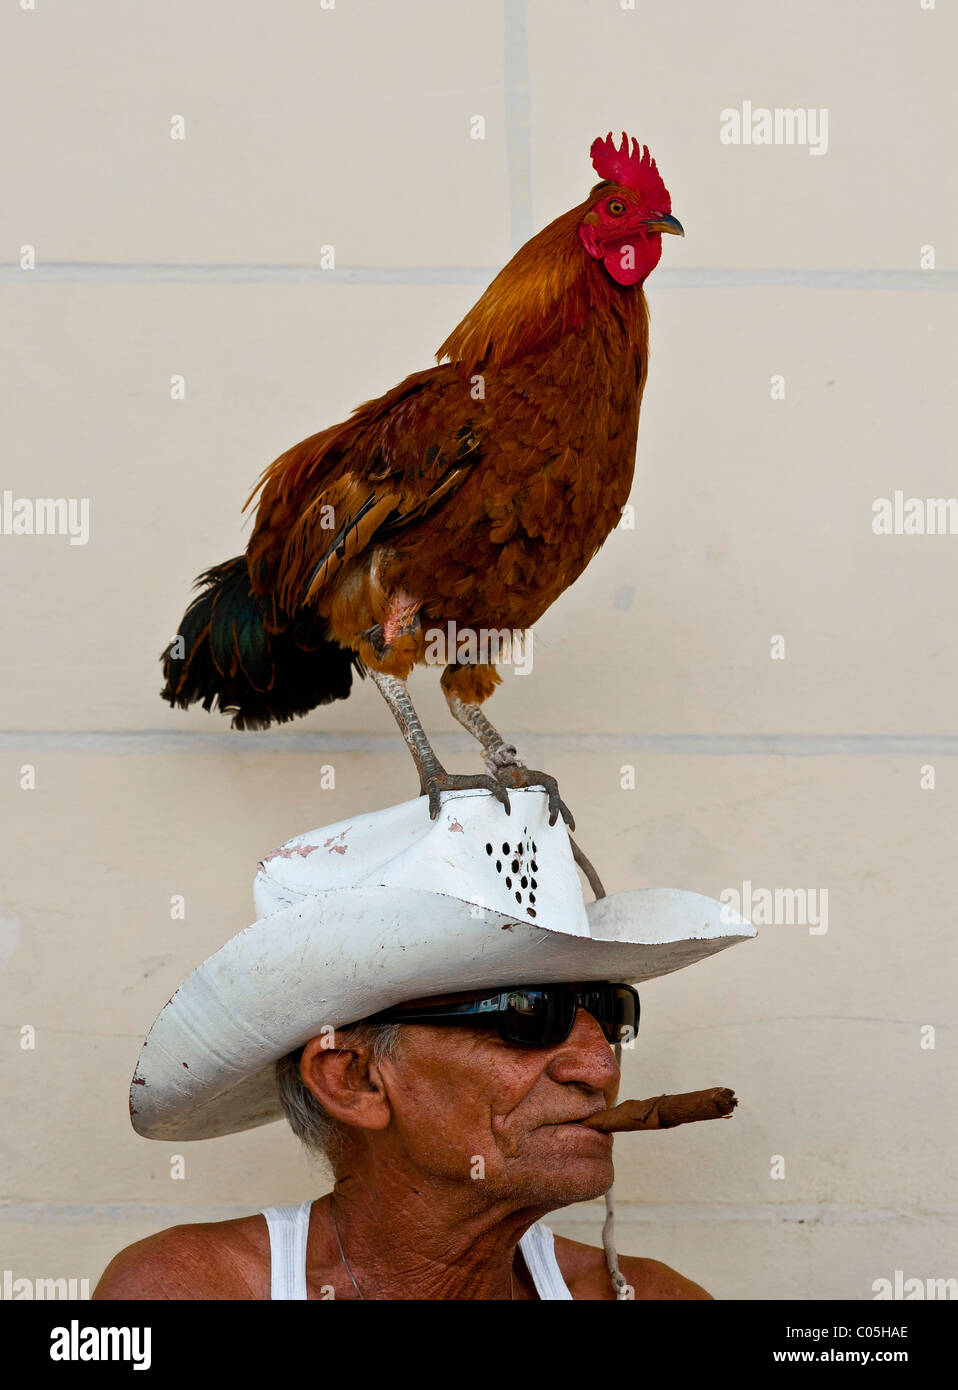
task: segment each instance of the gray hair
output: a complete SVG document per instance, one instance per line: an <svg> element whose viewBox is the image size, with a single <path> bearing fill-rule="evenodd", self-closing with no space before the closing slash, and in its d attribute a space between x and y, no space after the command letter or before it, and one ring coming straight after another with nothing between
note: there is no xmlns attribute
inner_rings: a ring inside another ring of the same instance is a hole
<svg viewBox="0 0 958 1390"><path fill-rule="evenodd" d="M343 1127L323 1107L304 1083L300 1074L300 1064L305 1044L276 1061L276 1079L279 1095L286 1117L293 1132L311 1154L332 1161L341 1144ZM395 1055L402 1025L398 1023L372 1024L360 1023L336 1030L337 1048L358 1044L371 1046L373 1063Z"/></svg>

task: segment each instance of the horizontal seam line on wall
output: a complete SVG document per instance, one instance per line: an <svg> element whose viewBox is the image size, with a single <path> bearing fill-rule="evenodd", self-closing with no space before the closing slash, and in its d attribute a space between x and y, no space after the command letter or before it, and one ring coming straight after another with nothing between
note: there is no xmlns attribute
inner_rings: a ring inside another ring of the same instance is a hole
<svg viewBox="0 0 958 1390"><path fill-rule="evenodd" d="M56 283L161 283L221 284L296 283L325 281L330 284L415 285L488 284L501 267L448 266L346 267L325 270L317 266L218 262L191 264L88 262L48 262L27 271L9 263L0 265L0 283L33 282ZM687 267L657 269L652 289L727 288L799 288L837 290L890 290L953 291L958 289L958 270L929 271L889 268L762 268Z"/></svg>
<svg viewBox="0 0 958 1390"><path fill-rule="evenodd" d="M777 755L795 757L846 756L958 755L958 734L839 734L831 735L759 734L580 734L559 732L514 734L521 744L520 753L530 749L618 754L625 752L674 755L729 756ZM0 730L0 751L24 750L98 752L122 755L152 752L187 753L202 751L241 754L277 752L331 752L382 753L403 749L398 734L290 732L261 733L136 730L126 731ZM463 733L440 733L430 736L434 747L453 750L472 746Z"/></svg>
<svg viewBox="0 0 958 1390"><path fill-rule="evenodd" d="M683 1204L616 1202L617 1211L624 1219L644 1222L693 1220L837 1224L872 1224L900 1220L932 1221L949 1225L957 1224L958 1211L911 1211L891 1208L819 1204L771 1203L731 1204L695 1202ZM75 1204L36 1201L0 1202L0 1222L83 1224L98 1222L148 1219L176 1223L190 1219L191 1210L204 1213L204 1220L214 1211L219 1219L253 1214L249 1205L205 1203L190 1205L128 1202ZM593 1224L601 1210L598 1205L584 1205L575 1215L563 1212L562 1220Z"/></svg>
<svg viewBox="0 0 958 1390"><path fill-rule="evenodd" d="M871 1224L899 1220L933 1221L945 1225L958 1224L958 1210L904 1210L900 1208L869 1207L838 1204L760 1203L661 1203L621 1202L616 1198L616 1215L632 1221L674 1221L689 1220L779 1222L814 1224ZM598 1204L580 1204L575 1212L562 1212L562 1219L577 1223L592 1223L604 1209Z"/></svg>

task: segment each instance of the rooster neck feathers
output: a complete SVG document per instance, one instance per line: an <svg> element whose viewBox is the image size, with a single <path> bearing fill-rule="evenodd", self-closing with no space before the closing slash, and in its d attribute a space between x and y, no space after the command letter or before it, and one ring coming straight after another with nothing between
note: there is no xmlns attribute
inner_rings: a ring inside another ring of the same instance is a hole
<svg viewBox="0 0 958 1390"><path fill-rule="evenodd" d="M555 344L571 332L586 328L614 338L624 333L644 359L647 334L647 312L641 285L624 287L614 283L602 267L583 253L577 228L591 206L592 194L586 202L556 219L522 247L497 276L436 353L438 362L446 358L466 375L486 369L496 369Z"/></svg>

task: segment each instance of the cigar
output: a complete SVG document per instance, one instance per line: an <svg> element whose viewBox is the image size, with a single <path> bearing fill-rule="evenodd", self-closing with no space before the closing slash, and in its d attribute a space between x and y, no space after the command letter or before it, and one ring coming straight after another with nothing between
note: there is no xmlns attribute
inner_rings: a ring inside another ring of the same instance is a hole
<svg viewBox="0 0 958 1390"><path fill-rule="evenodd" d="M628 1100L612 1108L593 1115L580 1122L584 1127L594 1128L606 1133L664 1129L690 1122L730 1116L739 1101L732 1090L723 1086L694 1092L678 1094L664 1094L644 1100Z"/></svg>

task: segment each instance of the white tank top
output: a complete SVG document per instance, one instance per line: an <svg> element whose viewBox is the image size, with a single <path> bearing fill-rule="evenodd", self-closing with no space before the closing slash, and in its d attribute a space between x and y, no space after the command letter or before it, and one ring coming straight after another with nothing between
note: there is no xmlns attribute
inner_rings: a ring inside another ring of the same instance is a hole
<svg viewBox="0 0 958 1390"><path fill-rule="evenodd" d="M312 1200L299 1205L267 1208L262 1213L267 1222L270 1244L272 1300L307 1300L306 1251ZM562 1276L554 1251L554 1238L552 1230L539 1222L530 1227L519 1241L519 1246L540 1300L572 1300L572 1296Z"/></svg>

